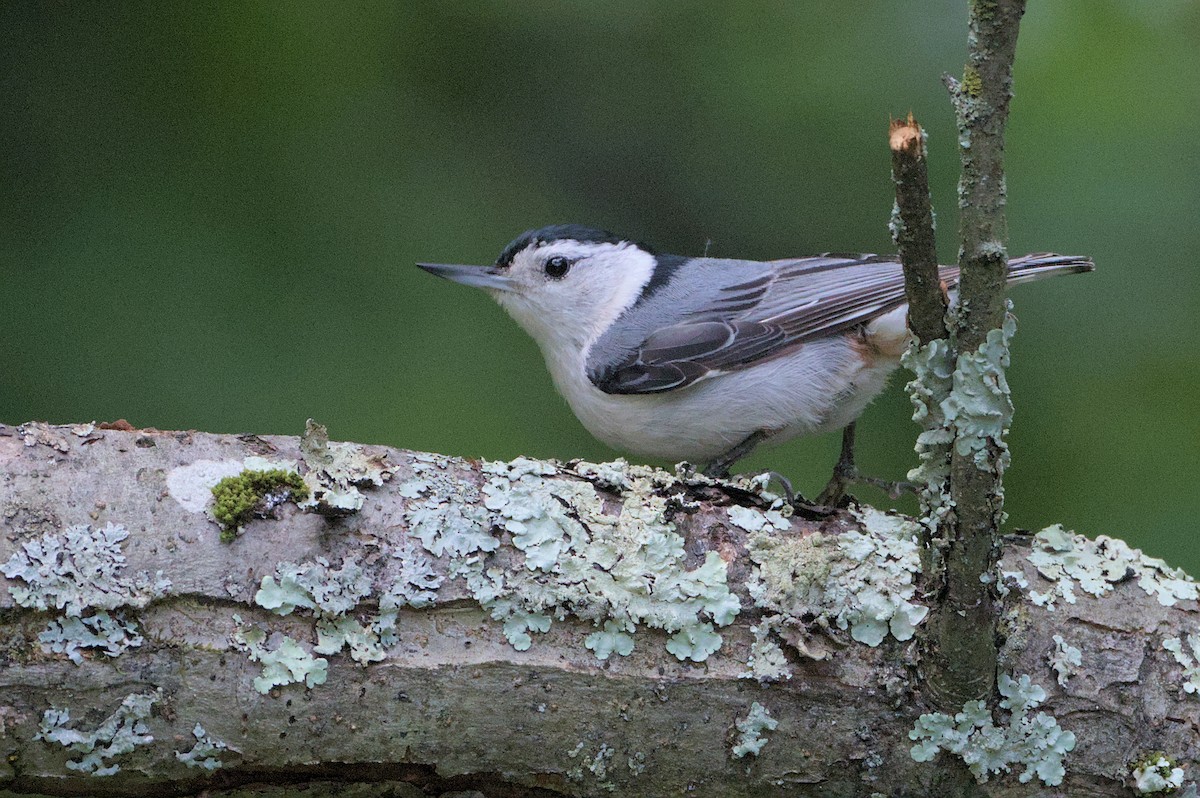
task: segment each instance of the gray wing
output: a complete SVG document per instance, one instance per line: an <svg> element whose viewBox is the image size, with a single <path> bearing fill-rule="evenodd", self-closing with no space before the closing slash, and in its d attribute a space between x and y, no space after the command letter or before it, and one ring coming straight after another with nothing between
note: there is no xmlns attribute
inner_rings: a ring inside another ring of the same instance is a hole
<svg viewBox="0 0 1200 798"><path fill-rule="evenodd" d="M675 271L666 287L625 313L620 324L599 339L588 355L588 377L603 392L614 394L656 393L683 387L711 375L733 370L788 352L799 344L863 324L905 303L903 270L895 258L875 255L826 255L766 263L693 258ZM682 318L670 324L654 323L666 319Z"/></svg>

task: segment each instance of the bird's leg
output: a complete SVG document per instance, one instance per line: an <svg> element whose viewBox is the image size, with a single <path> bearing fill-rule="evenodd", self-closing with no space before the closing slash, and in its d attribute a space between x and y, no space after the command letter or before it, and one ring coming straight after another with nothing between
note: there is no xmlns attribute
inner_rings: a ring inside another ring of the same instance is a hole
<svg viewBox="0 0 1200 798"><path fill-rule="evenodd" d="M706 465L702 472L706 476L713 478L723 478L728 477L731 466L737 461L748 455L761 441L768 437L768 432L761 430L756 430L739 443Z"/></svg>
<svg viewBox="0 0 1200 798"><path fill-rule="evenodd" d="M828 483L817 497L816 504L827 507L836 507L845 495L846 487L858 478L858 471L854 461L855 429L855 422L851 421L843 430L841 451L831 477Z"/></svg>
<svg viewBox="0 0 1200 798"><path fill-rule="evenodd" d="M912 483L901 481L892 481L866 476L860 473L854 461L855 431L855 422L851 422L843 429L842 448L832 476L818 497L816 504L826 507L836 507L841 503L847 486L854 483L871 485L882 490L893 498L898 498L904 491L917 492L918 486Z"/></svg>

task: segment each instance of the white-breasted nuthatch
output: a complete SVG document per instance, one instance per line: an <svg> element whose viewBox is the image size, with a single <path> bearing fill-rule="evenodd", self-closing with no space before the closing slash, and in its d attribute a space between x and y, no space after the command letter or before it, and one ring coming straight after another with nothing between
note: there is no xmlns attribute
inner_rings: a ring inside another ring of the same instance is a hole
<svg viewBox="0 0 1200 798"><path fill-rule="evenodd" d="M432 274L488 291L539 344L554 382L586 429L606 444L638 455L713 464L720 473L756 444L847 428L882 389L910 340L902 267L895 256L831 254L766 262L660 254L629 239L579 225L556 225L526 232L509 244L492 267L418 263ZM1092 261L1079 257L1037 253L1009 261L1009 283L1018 283L1056 274L1092 271ZM959 268L942 266L942 282L953 294Z"/></svg>

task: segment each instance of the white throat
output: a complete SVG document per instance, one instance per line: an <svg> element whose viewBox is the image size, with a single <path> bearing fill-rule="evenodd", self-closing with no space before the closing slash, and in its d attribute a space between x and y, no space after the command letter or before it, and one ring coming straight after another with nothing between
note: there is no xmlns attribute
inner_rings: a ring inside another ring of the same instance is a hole
<svg viewBox="0 0 1200 798"><path fill-rule="evenodd" d="M577 274L570 275L579 281L560 290L546 291L546 295L496 292L495 298L541 347L552 370L556 369L555 362L566 356L581 372L586 352L599 336L636 302L653 276L656 261L654 256L629 243L598 246L571 241L558 241L545 249L580 261Z"/></svg>

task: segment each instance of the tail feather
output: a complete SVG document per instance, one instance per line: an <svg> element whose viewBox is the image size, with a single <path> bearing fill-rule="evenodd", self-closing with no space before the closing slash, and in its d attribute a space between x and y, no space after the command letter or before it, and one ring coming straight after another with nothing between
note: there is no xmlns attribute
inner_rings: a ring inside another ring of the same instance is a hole
<svg viewBox="0 0 1200 798"><path fill-rule="evenodd" d="M1088 257L1060 255L1052 253L1036 253L1009 260L1008 285L1025 283L1060 274L1070 274L1090 272L1095 270L1094 262ZM950 288L957 287L960 270L957 266L942 267L940 274Z"/></svg>
<svg viewBox="0 0 1200 798"><path fill-rule="evenodd" d="M1037 253L1010 260L1008 278L1008 284L1028 282L1059 274L1069 274L1090 272L1095 270L1095 266L1091 258L1076 256L1067 256L1048 253Z"/></svg>

